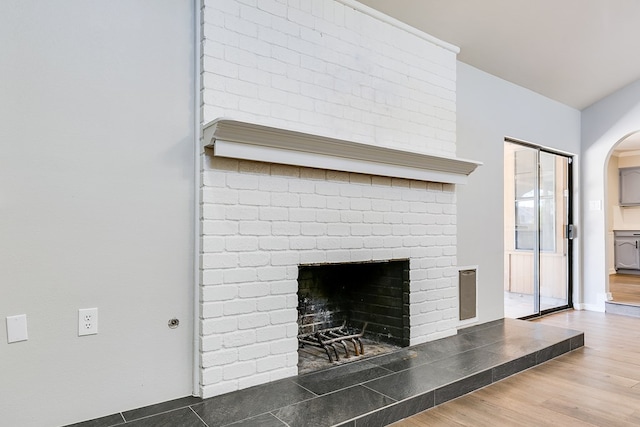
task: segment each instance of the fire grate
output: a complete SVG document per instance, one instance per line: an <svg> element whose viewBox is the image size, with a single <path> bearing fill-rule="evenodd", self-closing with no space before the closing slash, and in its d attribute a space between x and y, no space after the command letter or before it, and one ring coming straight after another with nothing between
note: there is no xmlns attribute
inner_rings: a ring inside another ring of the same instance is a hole
<svg viewBox="0 0 640 427"><path fill-rule="evenodd" d="M298 335L299 347L303 348L307 345L322 348L326 353L330 362L339 361L339 356L337 346L341 345L344 351L346 359L350 357L347 343L352 344L354 356L360 356L364 354L364 346L361 339L363 336L368 323L364 323L363 327L359 332L356 328L346 327L346 321L342 326L320 330L313 333ZM335 357L335 361L332 355L332 349Z"/></svg>

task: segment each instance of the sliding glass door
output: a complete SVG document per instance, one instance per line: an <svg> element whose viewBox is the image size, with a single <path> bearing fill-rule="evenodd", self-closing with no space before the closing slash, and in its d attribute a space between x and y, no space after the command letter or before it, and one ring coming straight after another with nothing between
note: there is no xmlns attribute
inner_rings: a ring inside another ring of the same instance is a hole
<svg viewBox="0 0 640 427"><path fill-rule="evenodd" d="M505 317L526 318L570 306L570 288L571 242L569 232L571 221L571 157L510 140L505 141L504 233L505 259Z"/></svg>

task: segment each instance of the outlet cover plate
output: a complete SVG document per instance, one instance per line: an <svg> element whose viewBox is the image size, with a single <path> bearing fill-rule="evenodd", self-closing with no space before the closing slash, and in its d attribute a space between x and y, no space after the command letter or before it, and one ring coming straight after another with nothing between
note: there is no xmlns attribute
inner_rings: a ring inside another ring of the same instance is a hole
<svg viewBox="0 0 640 427"><path fill-rule="evenodd" d="M78 309L78 336L93 335L98 333L98 308L89 308L85 309Z"/></svg>
<svg viewBox="0 0 640 427"><path fill-rule="evenodd" d="M25 341L28 339L27 324L27 318L25 314L20 315L10 316L6 317L7 335L7 339L8 343L12 343L16 342Z"/></svg>

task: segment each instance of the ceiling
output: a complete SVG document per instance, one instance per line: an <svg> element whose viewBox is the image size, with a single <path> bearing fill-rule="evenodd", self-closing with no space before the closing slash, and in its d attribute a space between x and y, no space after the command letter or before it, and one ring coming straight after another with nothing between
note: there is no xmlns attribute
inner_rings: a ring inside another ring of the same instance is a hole
<svg viewBox="0 0 640 427"><path fill-rule="evenodd" d="M640 1L636 0L358 0L363 3L440 39L460 47L459 60L484 71L580 110L585 108L607 95L640 78Z"/></svg>

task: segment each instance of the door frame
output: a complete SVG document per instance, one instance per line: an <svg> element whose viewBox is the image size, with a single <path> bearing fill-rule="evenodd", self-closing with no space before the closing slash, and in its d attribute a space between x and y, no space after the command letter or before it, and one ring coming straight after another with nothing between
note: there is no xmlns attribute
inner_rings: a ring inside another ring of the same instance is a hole
<svg viewBox="0 0 640 427"><path fill-rule="evenodd" d="M567 237L566 276L566 280L567 304L542 310L540 310L540 275L539 264L534 272L534 300L535 298L535 289L537 289L537 296L538 300L534 302L535 313L521 317L520 319L525 320L540 317L547 314L573 308L573 295L574 273L573 266L575 233L574 228L574 205L573 182L573 173L574 155L527 142L508 137L504 137L504 142L522 146L536 150L538 153L543 152L566 158L567 160L567 218L567 229L563 231ZM534 250L539 251L539 233L538 233ZM539 219L539 215L536 214L536 221L538 224L538 231L540 226ZM539 164L539 154L538 156L538 166Z"/></svg>

